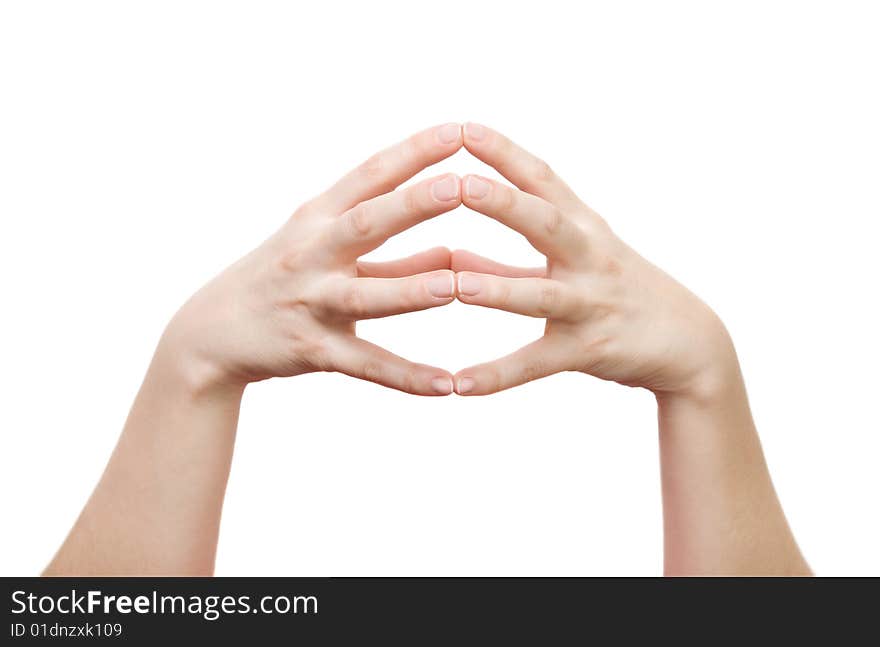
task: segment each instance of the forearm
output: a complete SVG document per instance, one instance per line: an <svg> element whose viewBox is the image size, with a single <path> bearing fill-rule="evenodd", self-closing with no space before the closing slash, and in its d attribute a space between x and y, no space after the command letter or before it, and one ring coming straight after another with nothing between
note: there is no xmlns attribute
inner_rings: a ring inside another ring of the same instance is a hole
<svg viewBox="0 0 880 647"><path fill-rule="evenodd" d="M45 571L46 575L109 575L138 574L209 575L213 570L222 504L229 472L243 386L202 388L181 355L161 346L151 364L105 472L62 547Z"/></svg>
<svg viewBox="0 0 880 647"><path fill-rule="evenodd" d="M355 322L447 305L455 299L449 251L440 247L400 260L381 263L360 263L358 259L400 231L461 205L459 177L448 173L397 191L389 191L427 167L457 152L462 146L460 125L453 123L429 128L374 156L316 198L302 205L280 230L196 292L170 321L104 474L64 544L45 572L50 575L71 574L210 574L213 570L222 504L230 467L241 398L246 384L275 377L290 377L316 371L336 371L422 396L443 396L452 393L452 375L444 369L413 363L355 336Z"/></svg>
<svg viewBox="0 0 880 647"><path fill-rule="evenodd" d="M667 575L809 575L810 571L796 544L774 489L749 407L744 384L735 357L723 380L718 381L711 392L699 395L658 395L658 408L664 523L664 569Z"/></svg>
<svg viewBox="0 0 880 647"><path fill-rule="evenodd" d="M794 541L773 487L748 406L745 389L732 343L719 318L698 297L620 240L605 220L581 201L548 165L497 132L477 124L465 124L464 147L516 185L518 190L484 177L469 175L463 179L463 203L523 234L547 259L546 268L512 268L463 251L453 252L452 267L457 273L459 301L546 319L543 337L504 357L464 369L456 375L456 392L465 395L486 395L561 371L575 370L632 387L643 387L658 395L665 539L665 571L670 574L805 574L810 572Z"/></svg>

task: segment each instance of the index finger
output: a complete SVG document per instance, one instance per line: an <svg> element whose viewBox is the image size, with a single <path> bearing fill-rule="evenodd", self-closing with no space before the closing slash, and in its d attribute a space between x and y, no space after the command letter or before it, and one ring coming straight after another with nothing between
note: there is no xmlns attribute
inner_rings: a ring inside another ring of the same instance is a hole
<svg viewBox="0 0 880 647"><path fill-rule="evenodd" d="M455 376L455 392L461 395L488 395L569 369L570 355L565 349L554 344L545 336L504 357L459 371Z"/></svg>
<svg viewBox="0 0 880 647"><path fill-rule="evenodd" d="M361 202L391 191L424 169L450 156L462 147L461 125L457 123L449 123L424 130L393 146L375 154L342 178L318 199L327 203L330 208L342 212Z"/></svg>
<svg viewBox="0 0 880 647"><path fill-rule="evenodd" d="M431 396L445 396L453 393L453 383L451 375L445 370L427 365L415 363L400 357L374 344L353 336L347 336L340 339L338 353L332 369L350 376L416 395Z"/></svg>
<svg viewBox="0 0 880 647"><path fill-rule="evenodd" d="M513 184L524 191L540 197L554 204L561 205L578 200L577 196L555 173L546 162L524 149L502 134L483 125L469 122L463 126L463 141L466 148L472 155L494 168Z"/></svg>

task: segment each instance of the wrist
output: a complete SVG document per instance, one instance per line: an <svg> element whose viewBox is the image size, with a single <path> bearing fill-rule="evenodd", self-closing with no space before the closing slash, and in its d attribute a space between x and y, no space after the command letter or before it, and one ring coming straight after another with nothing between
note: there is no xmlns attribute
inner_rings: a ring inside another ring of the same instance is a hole
<svg viewBox="0 0 880 647"><path fill-rule="evenodd" d="M744 395L745 391L739 363L731 337L721 321L713 316L713 321L705 334L700 336L694 343L698 359L686 378L673 389L653 391L660 406L678 403L688 403L702 407L711 407L728 401L732 398Z"/></svg>
<svg viewBox="0 0 880 647"><path fill-rule="evenodd" d="M199 355L192 347L180 343L166 333L158 345L149 369L148 376L161 384L167 389L171 389L190 401L225 400L240 400L246 386L246 381L234 378L209 359Z"/></svg>
<svg viewBox="0 0 880 647"><path fill-rule="evenodd" d="M747 398L744 383L738 367L729 374L719 371L716 375L709 376L685 390L667 391L656 391L654 395L660 412L688 409L694 411L699 410L707 412L728 410L743 404L747 406Z"/></svg>

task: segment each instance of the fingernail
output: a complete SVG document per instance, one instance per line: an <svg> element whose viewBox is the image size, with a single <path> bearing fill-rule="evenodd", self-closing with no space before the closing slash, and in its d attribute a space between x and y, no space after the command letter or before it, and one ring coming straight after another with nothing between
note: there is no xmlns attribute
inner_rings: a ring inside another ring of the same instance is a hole
<svg viewBox="0 0 880 647"><path fill-rule="evenodd" d="M461 126L457 123L450 123L440 127L438 131L438 139L444 144L450 144L458 141L461 135Z"/></svg>
<svg viewBox="0 0 880 647"><path fill-rule="evenodd" d="M437 393L443 395L448 395L452 393L453 389L453 384L451 379L447 377L436 377L431 382L432 389Z"/></svg>
<svg viewBox="0 0 880 647"><path fill-rule="evenodd" d="M490 184L486 181L476 176L471 175L467 177L466 186L466 191L469 197L476 199L484 198L488 193L490 189Z"/></svg>
<svg viewBox="0 0 880 647"><path fill-rule="evenodd" d="M428 280L427 285L427 289L432 296L439 298L448 298L454 296L455 290L454 279L454 275L450 273L438 276Z"/></svg>
<svg viewBox="0 0 880 647"><path fill-rule="evenodd" d="M448 201L453 200L458 197L459 189L458 177L448 176L436 182L431 187L431 193L434 198L439 201Z"/></svg>
<svg viewBox="0 0 880 647"><path fill-rule="evenodd" d="M478 294L481 288L481 282L479 278L473 275L465 274L460 274L458 277L458 292L463 295L472 296Z"/></svg>
<svg viewBox="0 0 880 647"><path fill-rule="evenodd" d="M474 141L480 141L484 139L486 135L486 128L479 124L469 122L464 125L464 133L466 137Z"/></svg>
<svg viewBox="0 0 880 647"><path fill-rule="evenodd" d="M465 394L471 392L475 386L475 382L473 378L467 377L459 378L457 392L460 394Z"/></svg>

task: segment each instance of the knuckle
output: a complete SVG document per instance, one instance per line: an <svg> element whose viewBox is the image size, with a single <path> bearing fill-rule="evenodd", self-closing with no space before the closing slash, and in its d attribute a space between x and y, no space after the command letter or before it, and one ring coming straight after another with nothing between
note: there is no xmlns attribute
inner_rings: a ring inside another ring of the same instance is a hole
<svg viewBox="0 0 880 647"><path fill-rule="evenodd" d="M317 201L313 199L304 203L297 208L292 215L292 219L297 220L310 218L320 210L316 202Z"/></svg>
<svg viewBox="0 0 880 647"><path fill-rule="evenodd" d="M366 305L363 292L358 285L352 285L345 287L342 296L342 304L344 311L356 317L360 317L366 315Z"/></svg>
<svg viewBox="0 0 880 647"><path fill-rule="evenodd" d="M287 352L286 357L291 365L291 370L295 373L302 372L298 370L306 367L321 371L326 370L326 353L322 342L298 327L291 327L286 334L286 344Z"/></svg>
<svg viewBox="0 0 880 647"><path fill-rule="evenodd" d="M358 173L367 180L372 181L379 179L383 176L387 164L385 153L376 153L371 156L358 167Z"/></svg>
<svg viewBox="0 0 880 647"><path fill-rule="evenodd" d="M543 376L546 371L546 363L542 358L538 357L531 360L524 365L521 370L521 378L522 382L530 382Z"/></svg>
<svg viewBox="0 0 880 647"><path fill-rule="evenodd" d="M318 339L310 339L308 340L301 340L298 346L297 351L298 355L303 358L309 365L320 371L325 371L329 370L328 354L324 343Z"/></svg>
<svg viewBox="0 0 880 647"><path fill-rule="evenodd" d="M299 290L294 303L294 307L303 308L308 311L321 308L325 305L325 299L322 298L322 294L316 286Z"/></svg>
<svg viewBox="0 0 880 647"><path fill-rule="evenodd" d="M619 277L623 271L622 263L616 258L612 256L603 258L600 265L602 272L611 277Z"/></svg>
<svg viewBox="0 0 880 647"><path fill-rule="evenodd" d="M497 156L502 159L505 163L519 156L519 151L516 145L507 137L497 133L489 139L489 145L494 147Z"/></svg>
<svg viewBox="0 0 880 647"><path fill-rule="evenodd" d="M429 302L430 294L427 287L422 280L408 282L406 287L402 291L401 298L402 306L408 309L413 309L422 306L425 302Z"/></svg>
<svg viewBox="0 0 880 647"><path fill-rule="evenodd" d="M583 320L590 317L594 306L593 301L581 292L575 290L570 297L571 301L570 306L564 316L559 318L578 320Z"/></svg>
<svg viewBox="0 0 880 647"><path fill-rule="evenodd" d="M499 368L493 366L485 368L485 374L479 381L480 383L484 383L489 386L488 392L492 393L502 390L503 384L502 372Z"/></svg>
<svg viewBox="0 0 880 647"><path fill-rule="evenodd" d="M552 168L547 162L540 158L535 158L533 172L533 177L538 181L544 183L552 181L555 177L555 173Z"/></svg>
<svg viewBox="0 0 880 647"><path fill-rule="evenodd" d="M558 308L560 300L560 293L558 287L552 284L546 284L541 287L538 304L538 309L539 313L546 317L553 315Z"/></svg>
<svg viewBox="0 0 880 647"><path fill-rule="evenodd" d="M286 250L279 254L276 261L277 267L282 273L286 274L298 272L301 268L302 264L302 255L300 251L296 249L289 249L291 250Z"/></svg>
<svg viewBox="0 0 880 647"><path fill-rule="evenodd" d="M585 238L589 239L607 241L612 239L610 228L602 221L597 220L587 215L575 219L578 225L577 232Z"/></svg>
<svg viewBox="0 0 880 647"><path fill-rule="evenodd" d="M516 208L518 200L517 196L514 190L505 187L503 191L499 192L500 194L498 198L498 205L501 210L506 213L510 213Z"/></svg>
<svg viewBox="0 0 880 647"><path fill-rule="evenodd" d="M401 384L401 389L406 392L411 393L417 392L416 386L417 380L416 372L412 369L409 369L404 371Z"/></svg>
<svg viewBox="0 0 880 647"><path fill-rule="evenodd" d="M364 362L361 367L360 373L363 378L369 381L376 382L381 382L384 376L384 368L379 360L371 359Z"/></svg>
<svg viewBox="0 0 880 647"><path fill-rule="evenodd" d="M423 286L415 284L409 281L407 281L398 288L394 297L397 309L403 312L411 311L417 308L424 299L422 298Z"/></svg>
<svg viewBox="0 0 880 647"><path fill-rule="evenodd" d="M596 322L612 320L621 313L619 307L610 300L603 300L589 304L590 313L589 314L591 320Z"/></svg>
<svg viewBox="0 0 880 647"><path fill-rule="evenodd" d="M495 288L495 292L494 296L496 304L502 308L510 306L512 290L510 284L506 282L502 282Z"/></svg>
<svg viewBox="0 0 880 647"><path fill-rule="evenodd" d="M555 207L551 207L547 212L544 222L545 228L548 234L553 235L557 234L562 227L563 217L562 211Z"/></svg>
<svg viewBox="0 0 880 647"><path fill-rule="evenodd" d="M420 201L419 197L414 189L408 189L403 192L403 205L404 213L408 216L414 216L420 212Z"/></svg>
<svg viewBox="0 0 880 647"><path fill-rule="evenodd" d="M362 203L349 210L346 218L347 226L354 237L359 238L367 237L370 233L371 227L369 208L366 203Z"/></svg>
<svg viewBox="0 0 880 647"><path fill-rule="evenodd" d="M400 147L397 151L402 157L410 159L424 159L430 150L434 144L433 134L425 133L418 133L403 141Z"/></svg>
<svg viewBox="0 0 880 647"><path fill-rule="evenodd" d="M583 215L583 220L588 223L595 232L599 233L603 233L607 235L612 233L611 227L605 219L595 211L583 203L579 210Z"/></svg>

